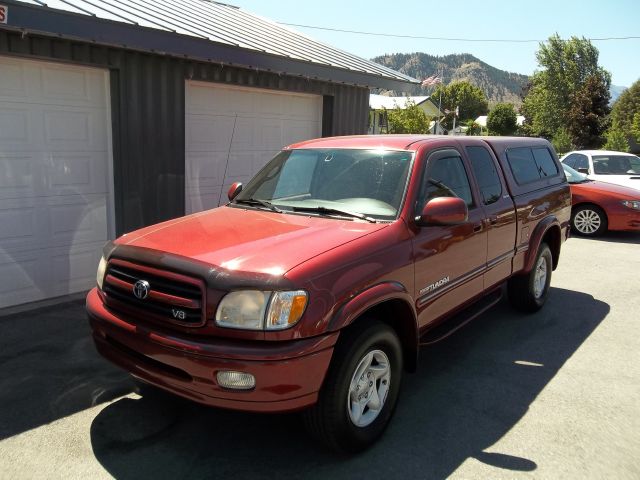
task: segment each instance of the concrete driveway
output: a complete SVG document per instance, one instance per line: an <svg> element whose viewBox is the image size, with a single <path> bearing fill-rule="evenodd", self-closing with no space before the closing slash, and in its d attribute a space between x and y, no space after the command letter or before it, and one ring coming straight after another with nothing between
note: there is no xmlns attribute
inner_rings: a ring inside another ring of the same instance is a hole
<svg viewBox="0 0 640 480"><path fill-rule="evenodd" d="M554 272L550 301L540 313L527 316L514 312L505 301L447 340L422 351L418 374L406 375L395 417L381 441L368 451L353 457L337 456L324 450L307 437L296 415L254 415L211 409L165 396L139 397L125 374L97 356L90 341L81 301L22 314L0 317L0 478L252 478L332 478L430 478L640 478L640 246L640 234L611 234L600 240L572 238L565 244L558 270Z"/></svg>

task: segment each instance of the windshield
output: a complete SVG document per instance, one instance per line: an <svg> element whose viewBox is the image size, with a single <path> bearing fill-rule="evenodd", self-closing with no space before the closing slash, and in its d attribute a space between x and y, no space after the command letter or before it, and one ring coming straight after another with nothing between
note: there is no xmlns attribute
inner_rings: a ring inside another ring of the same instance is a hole
<svg viewBox="0 0 640 480"><path fill-rule="evenodd" d="M572 184L581 183L589 181L587 175L581 173L575 170L562 162L562 166L564 170L565 175L567 179L568 183Z"/></svg>
<svg viewBox="0 0 640 480"><path fill-rule="evenodd" d="M593 158L594 173L604 175L635 175L640 174L640 158L634 155L594 155Z"/></svg>
<svg viewBox="0 0 640 480"><path fill-rule="evenodd" d="M363 218L379 220L392 220L397 217L403 198L413 158L413 152L403 151L350 149L300 149L279 152L247 185L232 202L246 205L260 200L284 212L301 212L352 218Z"/></svg>

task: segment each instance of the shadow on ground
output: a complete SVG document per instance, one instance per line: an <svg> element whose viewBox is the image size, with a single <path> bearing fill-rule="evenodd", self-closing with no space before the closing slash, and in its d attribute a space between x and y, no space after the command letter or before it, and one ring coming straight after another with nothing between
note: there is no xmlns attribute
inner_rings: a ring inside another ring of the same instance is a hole
<svg viewBox="0 0 640 480"><path fill-rule="evenodd" d="M613 231L609 231L601 236L593 238L582 237L578 235L572 235L572 239L584 239L602 242L606 242L626 244L640 244L640 232Z"/></svg>
<svg viewBox="0 0 640 480"><path fill-rule="evenodd" d="M256 415L207 408L184 401L161 397L124 398L109 405L95 418L91 428L91 439L95 456L109 473L119 479L156 478L313 478L446 478L469 458L512 472L534 471L537 467L535 460L512 455L508 452L484 452L512 428L521 419L537 396L609 312L609 306L587 294L554 288L543 311L528 316L515 313L503 302L449 339L422 351L418 373L406 376L395 417L383 438L371 449L355 457L338 456L325 451L306 436L297 415Z"/></svg>
<svg viewBox="0 0 640 480"><path fill-rule="evenodd" d="M127 374L109 364L98 355L92 343L83 300L0 317L0 419L0 440L43 425L85 409L99 403L113 399L131 391L133 386Z"/></svg>

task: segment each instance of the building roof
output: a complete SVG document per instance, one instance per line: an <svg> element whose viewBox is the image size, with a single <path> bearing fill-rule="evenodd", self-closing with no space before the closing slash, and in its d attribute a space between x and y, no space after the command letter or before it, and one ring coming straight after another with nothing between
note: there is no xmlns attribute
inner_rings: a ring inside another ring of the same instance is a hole
<svg viewBox="0 0 640 480"><path fill-rule="evenodd" d="M482 127L486 128L487 124L487 115L483 115L476 118L474 122ZM522 126L525 120L525 117L521 115L517 115L516 119L516 123L518 126Z"/></svg>
<svg viewBox="0 0 640 480"><path fill-rule="evenodd" d="M295 75L329 81L374 87L404 89L418 80L370 61L317 41L292 29L234 6L206 0L2 0L8 7L7 24L0 27L42 34L146 51Z"/></svg>
<svg viewBox="0 0 640 480"><path fill-rule="evenodd" d="M395 108L405 109L410 101L416 105L419 105L431 98L428 96L387 96L374 94L370 94L369 101L370 108L374 110L388 109L397 109Z"/></svg>

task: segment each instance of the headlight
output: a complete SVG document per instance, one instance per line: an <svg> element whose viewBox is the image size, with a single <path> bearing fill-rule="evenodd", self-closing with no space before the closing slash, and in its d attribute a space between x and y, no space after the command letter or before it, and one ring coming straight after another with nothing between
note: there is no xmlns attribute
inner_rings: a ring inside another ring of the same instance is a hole
<svg viewBox="0 0 640 480"><path fill-rule="evenodd" d="M640 210L640 201L636 200L625 200L621 202L623 205L629 208L637 210Z"/></svg>
<svg viewBox="0 0 640 480"><path fill-rule="evenodd" d="M220 303L217 310L215 320L218 325L226 327L254 330L263 330L265 312L270 294L270 292L244 290L242 291L235 291L226 295Z"/></svg>
<svg viewBox="0 0 640 480"><path fill-rule="evenodd" d="M100 260L97 271L96 279L97 283L97 285L101 291L103 288L103 284L107 263L107 262L103 255Z"/></svg>
<svg viewBox="0 0 640 480"><path fill-rule="evenodd" d="M307 293L301 290L295 291L282 291L274 292L268 291L242 290L231 292L224 297L217 308L215 319L216 324L224 327L254 330L278 330L292 326L300 320L307 304Z"/></svg>

